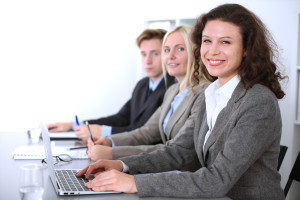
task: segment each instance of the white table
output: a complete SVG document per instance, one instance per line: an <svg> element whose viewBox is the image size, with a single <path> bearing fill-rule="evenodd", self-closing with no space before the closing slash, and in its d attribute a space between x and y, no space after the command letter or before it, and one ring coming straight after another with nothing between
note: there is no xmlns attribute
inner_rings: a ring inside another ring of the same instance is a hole
<svg viewBox="0 0 300 200"><path fill-rule="evenodd" d="M13 160L12 153L16 147L27 145L42 145L42 141L38 144L30 144L26 133L14 133L0 132L0 145L1 149L0 154L1 161L0 176L1 177L0 184L0 199L5 199L14 200L21 199L18 191L19 171L20 166L29 163L40 163L42 160ZM43 200L70 199L95 199L99 200L103 199L108 200L140 200L138 199L147 200L185 200L180 198L173 198L153 197L141 198L136 194L126 194L122 193L114 194L87 195L65 196L58 196L56 193L48 175L47 169L45 167L44 172L44 178L45 186L44 184L45 192L44 190ZM63 165L59 164L59 168L78 169L84 168L87 164L91 162L90 160L73 160L72 162L64 164ZM61 146L74 146L76 141L69 140L71 141L56 141L54 145ZM231 198L224 197L226 198L208 199L211 200L227 200ZM197 200L204 200L202 197Z"/></svg>

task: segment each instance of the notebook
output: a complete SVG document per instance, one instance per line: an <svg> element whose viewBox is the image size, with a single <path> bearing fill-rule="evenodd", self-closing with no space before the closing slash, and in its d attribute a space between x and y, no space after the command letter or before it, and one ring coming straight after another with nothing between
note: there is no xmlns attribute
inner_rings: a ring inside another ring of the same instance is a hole
<svg viewBox="0 0 300 200"><path fill-rule="evenodd" d="M40 127L42 131L42 135L44 146L45 154L47 161L47 166L49 175L54 188L58 195L76 195L97 194L120 193L118 192L96 192L89 189L84 186L84 184L88 181L83 178L76 178L75 174L79 169L54 169L54 164L52 158L52 154L48 129L47 129L41 122Z"/></svg>
<svg viewBox="0 0 300 200"><path fill-rule="evenodd" d="M45 155L44 146L22 146L15 148L15 149L12 153L14 159L26 159L24 160L31 159L44 159L45 157ZM53 148L53 155L56 156L60 155L61 154L66 154L70 155L72 159L88 159L88 157L86 153L86 149L76 150L69 150L70 147L65 147L55 146L57 147Z"/></svg>

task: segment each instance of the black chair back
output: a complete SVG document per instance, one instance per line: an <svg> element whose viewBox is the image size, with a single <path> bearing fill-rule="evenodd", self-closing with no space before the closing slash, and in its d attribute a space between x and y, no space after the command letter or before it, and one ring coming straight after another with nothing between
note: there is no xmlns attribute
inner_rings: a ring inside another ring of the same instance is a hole
<svg viewBox="0 0 300 200"><path fill-rule="evenodd" d="M277 170L279 171L280 168L284 158L287 151L288 147L283 145L280 145L280 151L279 155L278 162Z"/></svg>
<svg viewBox="0 0 300 200"><path fill-rule="evenodd" d="M288 181L284 189L284 195L287 196L287 194L294 179L295 180L299 182L300 182L300 150L299 152L295 162L290 174L289 177Z"/></svg>

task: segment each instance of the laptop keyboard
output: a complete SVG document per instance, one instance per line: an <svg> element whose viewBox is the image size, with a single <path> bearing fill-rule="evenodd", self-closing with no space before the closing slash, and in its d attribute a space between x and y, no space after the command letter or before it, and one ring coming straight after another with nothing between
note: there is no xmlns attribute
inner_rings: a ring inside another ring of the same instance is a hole
<svg viewBox="0 0 300 200"><path fill-rule="evenodd" d="M60 170L56 169L55 172L57 179L58 180L60 185L64 191L92 191L84 186L84 184L89 181L83 178L79 178L75 175L77 171L75 170Z"/></svg>

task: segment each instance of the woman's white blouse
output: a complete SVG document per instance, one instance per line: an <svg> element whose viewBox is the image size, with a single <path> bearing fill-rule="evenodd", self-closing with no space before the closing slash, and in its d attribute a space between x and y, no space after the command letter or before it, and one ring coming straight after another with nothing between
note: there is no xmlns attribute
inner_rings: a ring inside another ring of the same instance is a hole
<svg viewBox="0 0 300 200"><path fill-rule="evenodd" d="M220 86L218 78L216 81L215 81L210 85L208 87L205 91L205 98L207 118L207 122L209 129L206 134L203 146L203 151L206 142L209 137L214 126L217 118L222 109L226 106L233 93L234 90L237 86L240 81L240 79L239 75L234 76L234 77L221 87Z"/></svg>

